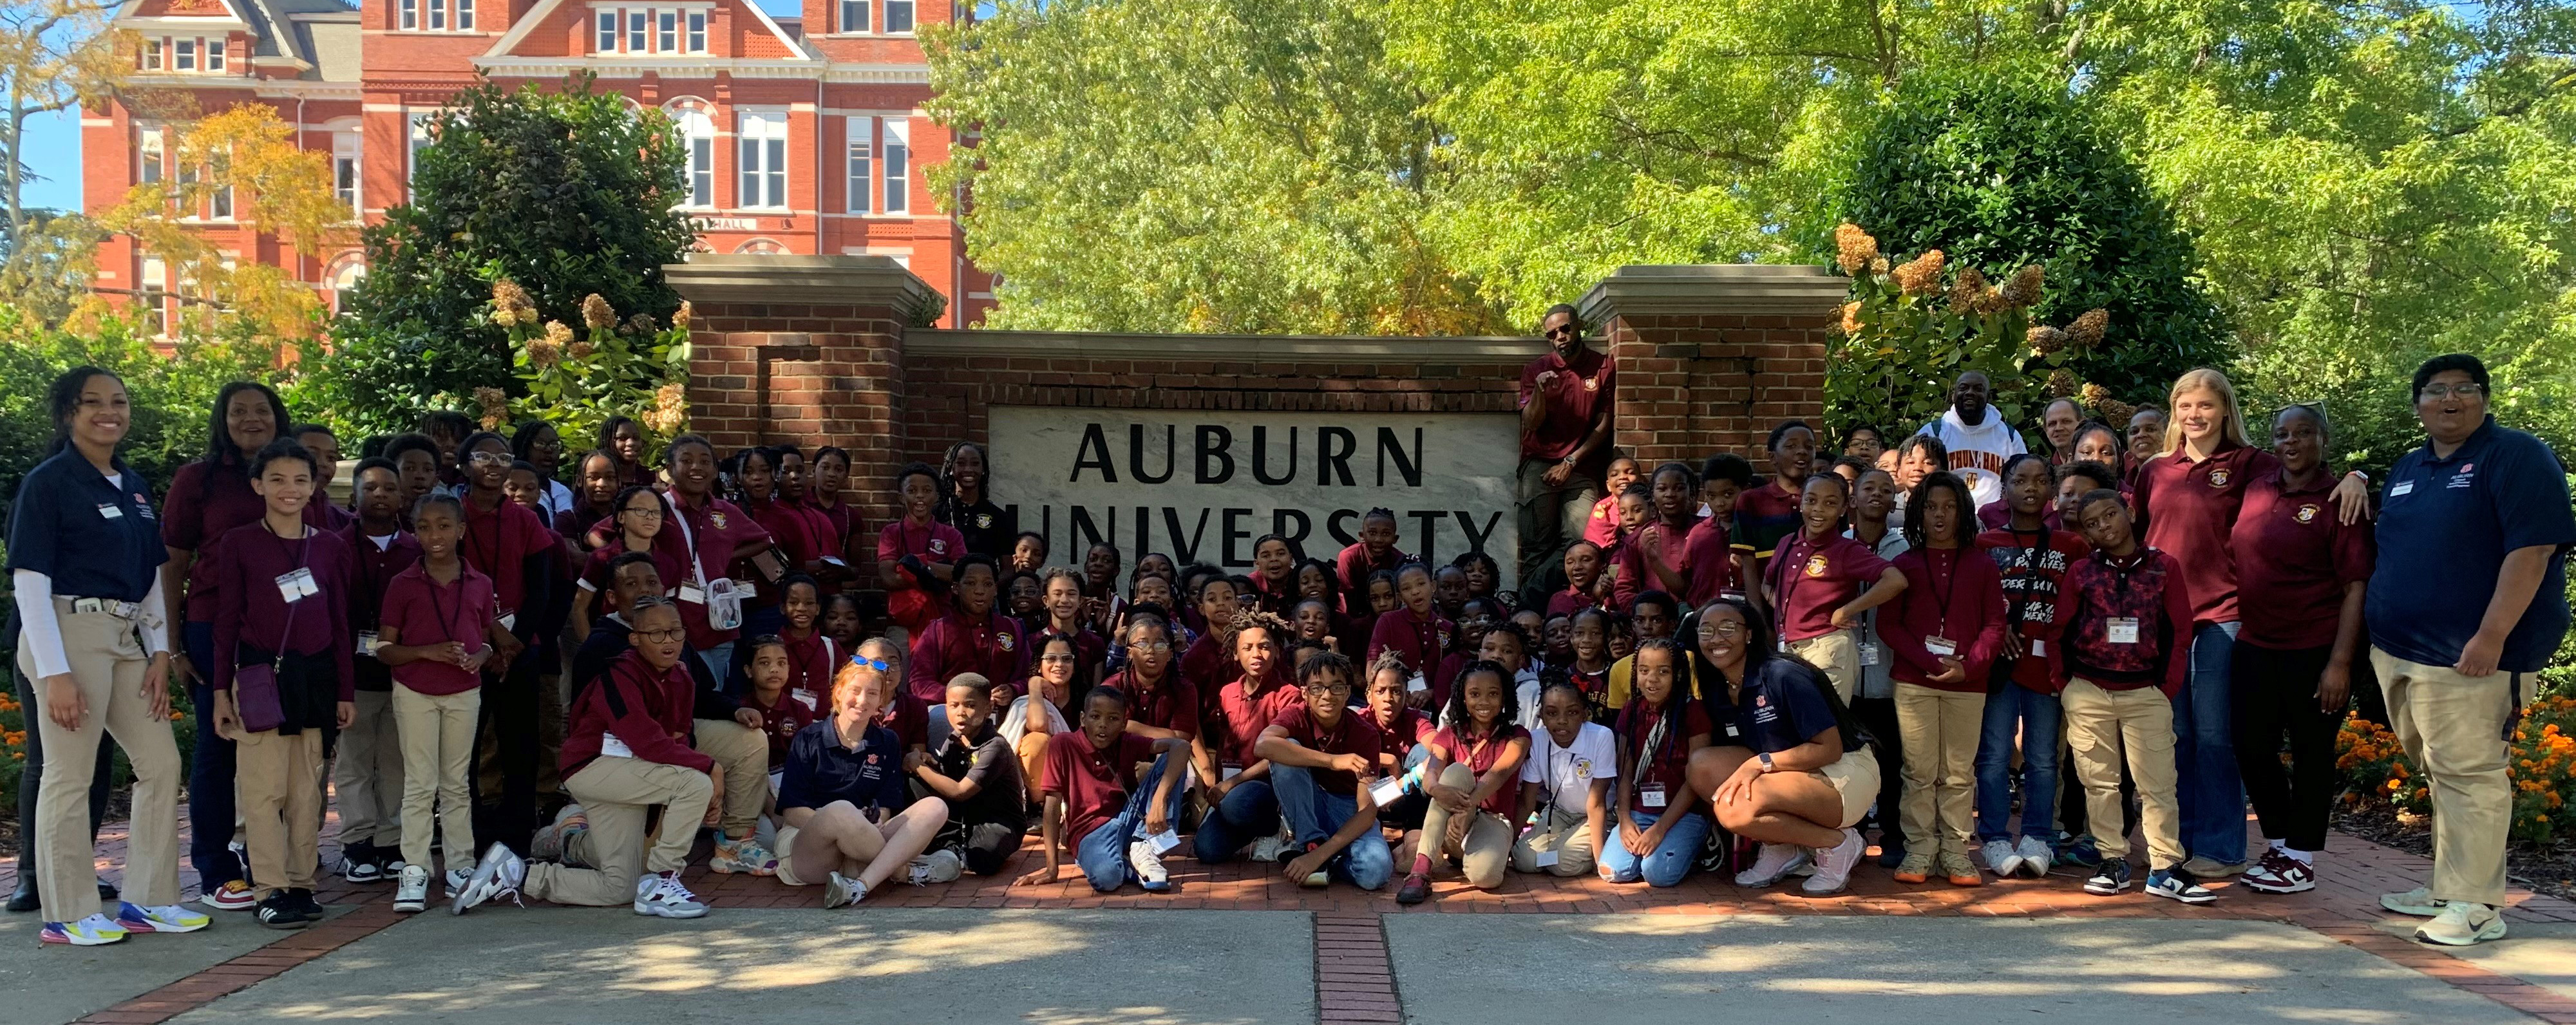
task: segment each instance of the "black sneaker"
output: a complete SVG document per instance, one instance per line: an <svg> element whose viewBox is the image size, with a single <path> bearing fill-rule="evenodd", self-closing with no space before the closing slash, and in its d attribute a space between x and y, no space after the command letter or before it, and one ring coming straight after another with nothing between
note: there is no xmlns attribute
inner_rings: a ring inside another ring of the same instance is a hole
<svg viewBox="0 0 2576 1025"><path fill-rule="evenodd" d="M23 873L18 878L13 892L5 904L6 910L20 913L38 910L41 905L40 895L31 873Z"/></svg>
<svg viewBox="0 0 2576 1025"><path fill-rule="evenodd" d="M296 901L299 911L306 917L307 921L318 921L325 917L325 908L318 903L313 890L296 888L288 891L292 899Z"/></svg>
<svg viewBox="0 0 2576 1025"><path fill-rule="evenodd" d="M358 842L344 848L343 877L350 882L357 883L378 881L384 878L380 849L370 842Z"/></svg>
<svg viewBox="0 0 2576 1025"><path fill-rule="evenodd" d="M282 889L272 892L258 901L254 909L255 918L265 927L282 930L301 929L311 921L306 916L301 904L290 891Z"/></svg>
<svg viewBox="0 0 2576 1025"><path fill-rule="evenodd" d="M2115 895L2125 891L2132 879L2132 870L2127 862L2120 858L2105 858L2096 871L2083 886L2085 892L2096 895Z"/></svg>
<svg viewBox="0 0 2576 1025"><path fill-rule="evenodd" d="M1702 873L1722 872L1730 864L1734 838L1723 829L1711 829L1695 859L1695 867Z"/></svg>

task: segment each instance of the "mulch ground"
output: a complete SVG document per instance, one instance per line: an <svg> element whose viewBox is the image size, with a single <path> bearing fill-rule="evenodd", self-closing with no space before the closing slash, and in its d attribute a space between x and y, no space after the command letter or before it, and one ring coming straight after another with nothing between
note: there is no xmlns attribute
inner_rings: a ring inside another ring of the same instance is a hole
<svg viewBox="0 0 2576 1025"><path fill-rule="evenodd" d="M2576 843L2562 837L2549 845L2539 846L2517 843L2508 848L2508 875L2513 884L2566 899L2576 900ZM2379 805L2358 809L2337 809L2332 828L2349 835L2420 856L2430 857L2433 851L2429 826L2400 823L2391 807Z"/></svg>

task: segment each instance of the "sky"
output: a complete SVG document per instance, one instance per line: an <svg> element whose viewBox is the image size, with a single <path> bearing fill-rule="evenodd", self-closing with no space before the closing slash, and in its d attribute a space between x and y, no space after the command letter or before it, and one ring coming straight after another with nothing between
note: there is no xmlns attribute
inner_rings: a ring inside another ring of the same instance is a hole
<svg viewBox="0 0 2576 1025"><path fill-rule="evenodd" d="M28 206L68 210L82 210L81 164L78 109L50 113L30 119L25 149L35 178L24 186L23 199ZM795 15L802 9L798 0L758 0L760 7L774 15Z"/></svg>

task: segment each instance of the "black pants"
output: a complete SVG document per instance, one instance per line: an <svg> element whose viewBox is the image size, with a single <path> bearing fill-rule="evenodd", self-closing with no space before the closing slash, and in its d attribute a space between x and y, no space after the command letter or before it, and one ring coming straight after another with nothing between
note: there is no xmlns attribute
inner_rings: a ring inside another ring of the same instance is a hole
<svg viewBox="0 0 2576 1025"><path fill-rule="evenodd" d="M16 878L23 881L34 881L35 824L38 795L43 773L43 753L39 731L31 721L25 731L25 753L18 793L19 850L16 863ZM112 757L114 745L103 738L97 749L97 762L89 795L89 814L94 846L96 833L102 823L112 785ZM29 717L42 714L34 697L32 683L16 669L13 661L11 672L17 702Z"/></svg>
<svg viewBox="0 0 2576 1025"><path fill-rule="evenodd" d="M2292 650L2267 649L2239 640L2232 655L2232 730L2243 783L2266 836L2303 852L2323 849L2331 805L2338 788L2334 737L2346 710L2322 711L2315 694L2323 670L2330 659L2331 646ZM2291 764L2285 768L2281 760L2285 733Z"/></svg>
<svg viewBox="0 0 2576 1025"><path fill-rule="evenodd" d="M965 824L960 833L963 842L959 847L965 869L975 875L988 876L1000 872L1023 842L1025 827L1016 824L997 822Z"/></svg>
<svg viewBox="0 0 2576 1025"><path fill-rule="evenodd" d="M495 758L501 781L497 792L477 793L475 804L475 835L480 843L501 842L514 851L526 851L535 828L537 766L540 753L540 687L537 649L531 645L499 675L484 677L476 750L482 749L482 734L490 734L495 744Z"/></svg>
<svg viewBox="0 0 2576 1025"><path fill-rule="evenodd" d="M1854 699L1850 707L1855 717L1872 735L1872 748L1881 770L1881 786L1874 815L1881 829L1879 841L1882 848L1907 847L1907 838L1903 835L1898 812L1903 784L1903 764L1895 706L1892 698L1863 698Z"/></svg>

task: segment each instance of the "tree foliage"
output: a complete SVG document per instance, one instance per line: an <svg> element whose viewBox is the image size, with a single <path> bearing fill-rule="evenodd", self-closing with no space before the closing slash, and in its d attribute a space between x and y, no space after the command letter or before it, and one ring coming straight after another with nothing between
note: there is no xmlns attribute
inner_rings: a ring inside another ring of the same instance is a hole
<svg viewBox="0 0 2576 1025"><path fill-rule="evenodd" d="M507 279L495 283L487 320L505 329L513 349L514 368L524 394L518 411L521 417L553 423L562 438L594 438L612 416L637 416L645 426L648 452L686 429L685 387L689 369L688 304L684 301L666 326L641 313L622 319L604 298L594 294L583 301L579 331L559 321L537 322L539 316L525 291Z"/></svg>
<svg viewBox="0 0 2576 1025"><path fill-rule="evenodd" d="M1836 336L1828 344L1824 404L1828 431L1837 436L1857 425L1902 432L1937 418L1950 406L1950 383L1971 370L1988 376L1992 404L2007 421L2026 421L2047 398L2080 396L2097 406L2110 400L2100 384L2083 384L2071 367L2103 346L2108 312L2098 308L2075 316L2064 329L2033 320L2054 287L2040 264L2027 264L1995 275L1934 248L1896 264L1871 234L1848 222L1836 229L1837 265L1852 278L1851 301L1844 307Z"/></svg>
<svg viewBox="0 0 2576 1025"><path fill-rule="evenodd" d="M30 120L99 101L122 92L135 72L128 35L115 32L108 26L128 0L14 0L0 6L0 281L14 282L29 273L22 263L43 257L41 250L24 244L36 213L23 206L23 186L33 174L25 145Z"/></svg>
<svg viewBox="0 0 2576 1025"><path fill-rule="evenodd" d="M406 427L415 411L430 406L462 406L478 385L519 392L508 335L482 314L494 281L506 278L524 286L543 320L577 320L583 299L596 293L618 308L666 320L680 303L659 270L694 246L694 226L675 206L684 194L685 153L674 126L656 110L637 111L582 77L553 92L530 85L510 92L488 83L463 91L430 122L431 143L416 158L411 202L390 209L365 235L369 273L347 296L332 355L316 382L341 417L366 430Z"/></svg>

